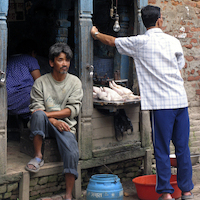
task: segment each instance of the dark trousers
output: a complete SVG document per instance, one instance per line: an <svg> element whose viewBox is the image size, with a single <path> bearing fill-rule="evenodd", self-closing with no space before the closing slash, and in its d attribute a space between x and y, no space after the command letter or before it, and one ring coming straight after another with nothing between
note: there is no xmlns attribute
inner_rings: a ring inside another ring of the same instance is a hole
<svg viewBox="0 0 200 200"><path fill-rule="evenodd" d="M63 173L67 173L74 174L76 180L78 177L77 168L79 159L79 155L78 144L77 142L74 134L70 132L65 131L61 132L51 124L51 123L43 111L37 111L32 114L30 122L31 135L30 136L31 140L35 135L41 135L45 140L45 137L55 137L58 145L59 151L63 161L64 169Z"/></svg>
<svg viewBox="0 0 200 200"><path fill-rule="evenodd" d="M174 191L173 187L170 184L171 170L170 157L169 159L170 149L170 141L171 139L175 147L175 152L177 160L177 180L178 186L182 192L186 192L192 190L194 186L192 180L192 167L191 163L189 145L188 147L189 139L189 132L190 126L189 121L188 108L182 108L178 109L173 109L155 110L151 111L152 134L152 138L154 147L154 152L156 161L157 179L156 188L156 192L160 194L165 192L169 193L173 193Z"/></svg>

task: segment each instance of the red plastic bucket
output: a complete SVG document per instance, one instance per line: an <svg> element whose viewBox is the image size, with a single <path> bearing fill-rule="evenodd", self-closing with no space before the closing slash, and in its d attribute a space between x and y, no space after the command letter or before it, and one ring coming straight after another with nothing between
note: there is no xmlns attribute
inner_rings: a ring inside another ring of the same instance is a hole
<svg viewBox="0 0 200 200"><path fill-rule="evenodd" d="M146 176L141 176L137 177L132 180L135 185L137 193L138 196L140 200L156 200L162 195L157 193L156 193L155 189L156 185L156 175L144 175ZM181 197L181 191L178 187L177 183L177 179L176 175L172 175L170 181L170 183L174 189L174 194L173 192L172 197L176 199Z"/></svg>

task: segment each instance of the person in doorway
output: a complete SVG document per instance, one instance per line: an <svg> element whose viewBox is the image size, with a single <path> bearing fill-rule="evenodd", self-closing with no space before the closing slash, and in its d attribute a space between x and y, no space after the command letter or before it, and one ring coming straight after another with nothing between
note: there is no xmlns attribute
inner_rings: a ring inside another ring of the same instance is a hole
<svg viewBox="0 0 200 200"><path fill-rule="evenodd" d="M35 59L37 48L36 44L33 40L29 39L25 39L21 42L20 42L17 48L17 54L12 55L8 60L7 65L6 81L7 95L7 100L8 114L11 115L17 115L23 119L23 120L28 121L31 114L30 113L29 107L30 101L30 92L34 82L39 76L40 78L40 67L36 58Z"/></svg>
<svg viewBox="0 0 200 200"><path fill-rule="evenodd" d="M34 84L31 91L31 103L29 107L32 113L30 124L30 129L31 131L30 138L33 138L34 149L35 151L35 157L24 167L31 172L38 172L40 168L44 163L41 151L42 144L45 137L55 137L58 145L59 151L63 161L66 186L66 200L72 200L72 191L75 181L78 177L77 168L79 157L79 153L78 146L75 135L76 130L74 126L78 123L75 119L78 115L81 107L81 103L83 95L82 84L79 78L73 75L68 73L71 57L72 59L73 54L69 46L64 43L56 43L50 47L49 56L49 61L50 65L53 69L53 72L44 75L37 79Z"/></svg>
<svg viewBox="0 0 200 200"><path fill-rule="evenodd" d="M141 9L143 23L147 29L146 33L142 35L127 37L116 38L99 32L97 28L94 25L91 30L91 34L94 39L111 46L116 46L119 53L132 57L134 60L138 77L141 99L141 110L150 110L152 126L152 135L157 171L157 179L156 192L160 194L159 200L173 199L171 194L175 191L174 190L170 183L171 171L170 160L169 156L170 152L170 141L171 139L175 147L175 151L177 160L177 179L178 185L182 192L182 200L193 199L193 195L191 192L194 186L192 180L192 169L190 157L190 152L188 144L189 140L189 131L190 127L189 123L188 104L186 93L180 71L185 65L184 57L182 47L178 39L164 33L161 29L163 22L162 14L159 7L149 5Z"/></svg>

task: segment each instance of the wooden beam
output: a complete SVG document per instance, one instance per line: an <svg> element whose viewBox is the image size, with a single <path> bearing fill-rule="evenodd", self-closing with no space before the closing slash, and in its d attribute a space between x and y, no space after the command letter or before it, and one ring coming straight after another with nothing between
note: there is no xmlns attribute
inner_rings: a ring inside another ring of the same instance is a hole
<svg viewBox="0 0 200 200"><path fill-rule="evenodd" d="M29 196L30 180L30 173L28 171L24 171L23 174L22 178L19 183L19 199L22 200L29 200Z"/></svg>
<svg viewBox="0 0 200 200"><path fill-rule="evenodd" d="M145 175L149 175L152 174L151 168L152 162L152 158L151 160L152 153L151 149L147 149L145 153L144 162L144 173Z"/></svg>
<svg viewBox="0 0 200 200"><path fill-rule="evenodd" d="M76 179L75 184L73 190L73 196L76 200L77 199L81 198L81 193L82 195L81 190L82 192L81 183L81 166L79 161L77 171L79 175L77 181Z"/></svg>
<svg viewBox="0 0 200 200"><path fill-rule="evenodd" d="M119 146L112 147L99 149L100 150L93 150L93 156L96 157L103 157L115 154L124 152L129 151L133 151L137 150L141 148L141 143L139 142L134 143L136 144L123 144Z"/></svg>
<svg viewBox="0 0 200 200"><path fill-rule="evenodd" d="M109 164L117 162L119 162L130 159L135 158L144 157L145 155L145 149L141 148L137 149L136 149L124 152L119 152L113 155L114 154L112 154L108 156L95 158L87 160L80 160L81 165L81 169L86 169L94 167L101 166L105 164Z"/></svg>

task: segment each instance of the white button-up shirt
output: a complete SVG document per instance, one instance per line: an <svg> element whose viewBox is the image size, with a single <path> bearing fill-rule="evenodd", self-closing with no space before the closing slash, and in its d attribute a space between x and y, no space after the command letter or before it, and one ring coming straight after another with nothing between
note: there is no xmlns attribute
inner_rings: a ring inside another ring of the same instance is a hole
<svg viewBox="0 0 200 200"><path fill-rule="evenodd" d="M115 43L117 49L120 54L123 54L128 56L133 57L136 67L140 91L141 101L141 110L167 109L171 109L187 107L188 103L186 92L184 88L184 83L180 73L180 70L184 67L185 63L182 47L178 39L169 35L164 33L160 28L152 28L147 31L144 35L116 38Z"/></svg>

